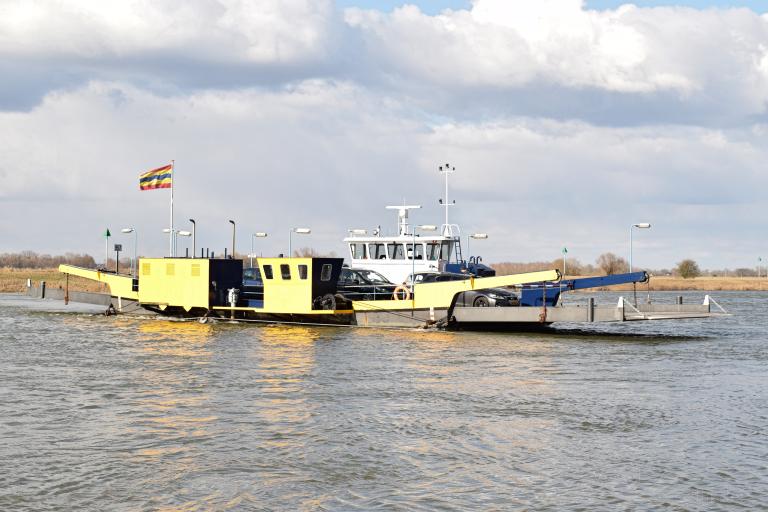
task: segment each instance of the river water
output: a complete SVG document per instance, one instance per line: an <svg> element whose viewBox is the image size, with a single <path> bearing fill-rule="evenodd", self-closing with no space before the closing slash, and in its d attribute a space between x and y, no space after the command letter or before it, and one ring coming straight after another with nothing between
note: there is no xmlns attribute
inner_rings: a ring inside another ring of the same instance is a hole
<svg viewBox="0 0 768 512"><path fill-rule="evenodd" d="M0 295L0 510L188 510L768 510L768 313L766 293L719 292L718 299L734 316L719 319L601 325L588 331L572 326L541 334L495 334L216 324L91 314L87 309Z"/></svg>

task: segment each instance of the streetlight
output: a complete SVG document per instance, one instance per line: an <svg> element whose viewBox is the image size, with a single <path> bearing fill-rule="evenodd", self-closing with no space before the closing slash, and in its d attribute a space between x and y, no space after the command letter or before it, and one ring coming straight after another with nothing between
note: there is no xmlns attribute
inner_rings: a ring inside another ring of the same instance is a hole
<svg viewBox="0 0 768 512"><path fill-rule="evenodd" d="M196 223L194 219L189 219L189 223L190 221L192 225L192 256L194 259L196 252Z"/></svg>
<svg viewBox="0 0 768 512"><path fill-rule="evenodd" d="M233 260L235 257L235 237L236 225L235 221L230 219L228 222L232 224L232 254L231 256Z"/></svg>
<svg viewBox="0 0 768 512"><path fill-rule="evenodd" d="M470 239L476 239L481 240L488 239L488 234L486 233L473 233L475 234L468 235L467 242L467 262L471 256L470 249Z"/></svg>
<svg viewBox="0 0 768 512"><path fill-rule="evenodd" d="M131 272L134 278L136 275L137 255L137 232L135 228L131 227L129 228L124 228L120 231L125 234L134 233L134 238L133 257L131 261Z"/></svg>
<svg viewBox="0 0 768 512"><path fill-rule="evenodd" d="M253 268L254 248L254 238L257 237L267 237L267 233L263 232L257 232L252 234L251 243L250 263L250 267Z"/></svg>
<svg viewBox="0 0 768 512"><path fill-rule="evenodd" d="M414 291L415 273L415 262L416 250L415 246L416 234L416 229L420 229L424 231L436 231L438 226L432 225L418 225L413 227L412 232L412 239L411 256L412 263L411 286L411 294L412 296Z"/></svg>
<svg viewBox="0 0 768 512"><path fill-rule="evenodd" d="M633 228L643 229L647 229L651 228L651 223L635 223L630 226L630 243L629 266L629 272L632 273L633 264L632 266L633 261L632 254L633 232Z"/></svg>
<svg viewBox="0 0 768 512"><path fill-rule="evenodd" d="M189 237L193 235L192 234L190 231L178 230L180 231L176 231L176 235L179 236ZM174 244L175 250L176 248L176 240L175 238ZM194 254L193 252L193 256L194 258Z"/></svg>
<svg viewBox="0 0 768 512"><path fill-rule="evenodd" d="M168 233L170 242L172 257L175 253L176 247L176 232L174 229L170 228L165 228L161 231L164 233Z"/></svg>
<svg viewBox="0 0 768 512"><path fill-rule="evenodd" d="M289 250L288 257L292 257L292 235L293 233L302 234L310 234L312 229L308 228L294 227L289 232Z"/></svg>

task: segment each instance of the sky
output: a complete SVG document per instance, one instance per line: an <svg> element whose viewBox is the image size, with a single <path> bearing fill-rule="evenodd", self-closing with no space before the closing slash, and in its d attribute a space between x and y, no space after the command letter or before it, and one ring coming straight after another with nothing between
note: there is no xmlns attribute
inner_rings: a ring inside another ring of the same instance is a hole
<svg viewBox="0 0 768 512"><path fill-rule="evenodd" d="M236 221L238 251L271 255L286 251L291 227L311 227L311 235L294 235L293 246L344 254L342 239L352 228L395 230L396 218L385 206L405 202L424 206L411 215L416 224L441 224L443 184L437 167L448 163L457 169L450 181L451 218L465 233L484 232L490 236L471 245L485 262L555 260L567 246L569 256L589 264L606 251L628 258L630 230L633 223L651 222L651 229L633 231L633 261L639 267L668 268L685 258L694 258L703 268L752 267L768 254L765 232L768 208L768 9L755 2L621 2L566 0L488 0L399 3L343 0L106 0L51 1L0 0L0 252L89 253L103 260L105 227L115 234L110 241L132 251L133 236L120 234L120 228L136 228L140 255L161 256L168 252L169 190L139 191L138 174L175 160L174 205L176 228L190 229L190 217L197 221L198 245L221 253L231 242L230 218ZM268 238L251 238L256 231L268 232Z"/></svg>

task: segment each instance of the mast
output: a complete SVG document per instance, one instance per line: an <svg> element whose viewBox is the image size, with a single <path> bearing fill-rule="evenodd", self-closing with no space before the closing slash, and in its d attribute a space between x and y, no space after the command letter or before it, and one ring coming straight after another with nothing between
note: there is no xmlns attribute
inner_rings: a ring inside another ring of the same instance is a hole
<svg viewBox="0 0 768 512"><path fill-rule="evenodd" d="M445 222L443 226L443 236L451 236L453 235L449 220L449 207L456 204L455 200L451 203L448 196L448 185L449 175L455 172L455 167L451 167L447 162L444 166L439 166L439 172L445 176L445 194L444 199L440 199L439 203L445 207Z"/></svg>

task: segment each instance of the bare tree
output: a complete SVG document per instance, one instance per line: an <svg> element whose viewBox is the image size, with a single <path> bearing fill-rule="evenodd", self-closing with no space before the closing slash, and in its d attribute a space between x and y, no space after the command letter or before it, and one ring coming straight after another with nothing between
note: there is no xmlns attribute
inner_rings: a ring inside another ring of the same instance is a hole
<svg viewBox="0 0 768 512"><path fill-rule="evenodd" d="M701 273L700 269L698 265L694 260L690 259L685 259L677 264L676 270L679 275L685 279L698 277Z"/></svg>
<svg viewBox="0 0 768 512"><path fill-rule="evenodd" d="M628 268L628 264L626 260L610 252L599 255L596 261L597 266L601 269L608 275L615 274L622 272L626 272Z"/></svg>

